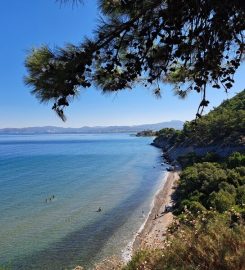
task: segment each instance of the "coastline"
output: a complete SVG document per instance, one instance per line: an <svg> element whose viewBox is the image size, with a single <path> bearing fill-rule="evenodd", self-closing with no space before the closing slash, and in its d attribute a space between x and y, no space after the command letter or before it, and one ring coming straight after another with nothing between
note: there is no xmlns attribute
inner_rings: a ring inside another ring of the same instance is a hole
<svg viewBox="0 0 245 270"><path fill-rule="evenodd" d="M135 252L146 248L150 249L163 248L164 246L164 240L166 236L167 229L172 222L174 217L171 211L163 213L165 206L171 206L173 202L172 201L172 195L176 187L176 183L179 178L179 171L174 171L172 172L167 172L163 175L160 186L156 192L152 201L150 210L145 220L130 242L128 244L122 251L122 255L121 259L118 257L112 256L95 265L94 270L119 269L129 261L130 261ZM155 218L155 214L159 214L157 218Z"/></svg>
<svg viewBox="0 0 245 270"><path fill-rule="evenodd" d="M173 215L171 211L164 212L166 206L172 206L172 195L174 191L176 186L176 182L179 178L179 174L176 170L172 172L167 172L164 176L163 181L163 185L159 188L154 197L153 204L148 216L137 233L133 241L132 245L131 256L138 250L148 248L162 248L164 244L163 241L165 237L168 226L172 223L173 219Z"/></svg>
<svg viewBox="0 0 245 270"><path fill-rule="evenodd" d="M123 248L122 254L122 258L123 262L126 262L130 261L134 252L134 248L136 240L139 235L143 231L150 216L153 210L155 205L155 201L157 194L159 194L163 189L167 181L168 175L169 177L169 172L166 171L162 177L160 185L156 191L150 205L150 209L144 221L134 235L134 236L124 249Z"/></svg>

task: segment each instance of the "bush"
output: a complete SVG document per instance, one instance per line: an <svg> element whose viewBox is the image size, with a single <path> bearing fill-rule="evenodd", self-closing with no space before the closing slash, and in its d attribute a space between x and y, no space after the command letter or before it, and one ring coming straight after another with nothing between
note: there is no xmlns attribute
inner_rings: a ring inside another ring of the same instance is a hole
<svg viewBox="0 0 245 270"><path fill-rule="evenodd" d="M147 269L152 270L193 269L212 270L216 269L229 270L242 270L245 266L245 251L244 247L245 239L245 235L244 224L237 224L235 228L230 228L227 224L230 219L230 213L226 215L218 215L214 212L210 213L210 212L192 221L194 225L191 227L182 224L174 235L170 239L166 240L166 247L164 250L142 251L137 253L129 264L123 269L126 270Z"/></svg>
<svg viewBox="0 0 245 270"><path fill-rule="evenodd" d="M240 205L240 206L244 206L245 204L245 185L238 187L237 192L236 199L236 203Z"/></svg>
<svg viewBox="0 0 245 270"><path fill-rule="evenodd" d="M245 155L242 154L238 152L234 152L228 159L227 165L228 163L229 168L233 168L243 166L245 166Z"/></svg>
<svg viewBox="0 0 245 270"><path fill-rule="evenodd" d="M170 227L168 238L165 242L165 248L162 250L150 250L138 252L123 270L186 270L190 269L215 270L245 270L245 226L244 222L245 218L245 168L243 164L244 155L235 153L228 158L219 163L209 162L202 162L205 160L213 160L217 161L217 157L211 155L201 158L193 154L188 155L191 161L197 160L199 162L185 168L180 176L179 184L174 195L176 201L174 213L178 215L178 222Z"/></svg>
<svg viewBox="0 0 245 270"><path fill-rule="evenodd" d="M210 201L210 205L214 207L217 211L221 212L221 213L228 210L229 209L234 205L235 205L235 195L224 190L220 190L219 192L215 192L211 193L209 203Z"/></svg>

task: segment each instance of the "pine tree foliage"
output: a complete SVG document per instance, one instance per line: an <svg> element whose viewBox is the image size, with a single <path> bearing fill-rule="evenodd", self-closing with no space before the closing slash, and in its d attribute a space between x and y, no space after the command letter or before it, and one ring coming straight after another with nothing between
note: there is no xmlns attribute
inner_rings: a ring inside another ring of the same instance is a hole
<svg viewBox="0 0 245 270"><path fill-rule="evenodd" d="M63 110L76 95L84 88L89 88L92 84L101 89L103 93L111 93L126 89L131 89L136 83L152 89L154 94L159 97L161 93L160 87L162 82L170 81L174 83L176 93L183 97L190 91L196 91L202 94L202 100L197 113L197 117L201 116L203 109L209 103L206 99L206 85L210 84L215 88L223 87L226 91L230 89L234 82L234 75L242 60L244 53L245 4L243 0L140 0L100 0L98 4L102 15L99 25L92 39L86 39L79 45L68 45L63 48L50 49L47 45L32 50L27 57L25 64L28 71L25 82L32 87L32 92L41 102L54 101L53 109L64 119Z"/></svg>

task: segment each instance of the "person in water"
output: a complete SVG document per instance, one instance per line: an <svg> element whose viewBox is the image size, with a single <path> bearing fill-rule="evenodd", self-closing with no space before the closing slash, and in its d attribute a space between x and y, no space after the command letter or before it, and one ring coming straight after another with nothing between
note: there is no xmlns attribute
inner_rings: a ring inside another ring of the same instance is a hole
<svg viewBox="0 0 245 270"><path fill-rule="evenodd" d="M97 212L101 212L102 210L100 206L97 211Z"/></svg>

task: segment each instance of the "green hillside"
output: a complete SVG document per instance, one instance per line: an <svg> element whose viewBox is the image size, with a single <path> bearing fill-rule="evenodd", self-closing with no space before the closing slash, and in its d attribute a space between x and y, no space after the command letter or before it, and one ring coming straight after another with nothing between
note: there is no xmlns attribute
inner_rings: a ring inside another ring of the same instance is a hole
<svg viewBox="0 0 245 270"><path fill-rule="evenodd" d="M209 270L245 270L245 153L233 152L230 156L221 158L216 153L208 153L204 156L197 156L194 152L182 157L183 168L174 196L174 205L173 212L176 218L168 231L164 249L153 249L141 250L136 254L123 270L135 270L139 269L156 270L192 270L196 269ZM233 98L224 102L218 107L197 121L197 126L193 122L186 122L182 131L177 131L173 129L166 129L160 130L155 142L160 147L165 147L167 151L172 146L200 146L215 145L220 148L227 146L244 146L245 122L245 90Z"/></svg>
<svg viewBox="0 0 245 270"><path fill-rule="evenodd" d="M195 121L185 122L182 132L171 129L163 129L158 132L159 137L157 140L167 140L170 144L174 144L188 146L188 145L199 146L208 146L213 145L232 146L245 145L245 89L234 97L230 99L225 101L219 106L207 114Z"/></svg>
<svg viewBox="0 0 245 270"><path fill-rule="evenodd" d="M234 153L221 162L207 162L209 155L201 160L183 169L175 195L175 201L174 212L176 216L176 220L169 229L168 235L165 241L165 249L160 249L142 250L137 253L123 270L131 270L143 269L154 270L182 270L201 269L212 270L216 269L229 270L245 270L245 251L244 247L245 243L245 155L238 153Z"/></svg>

